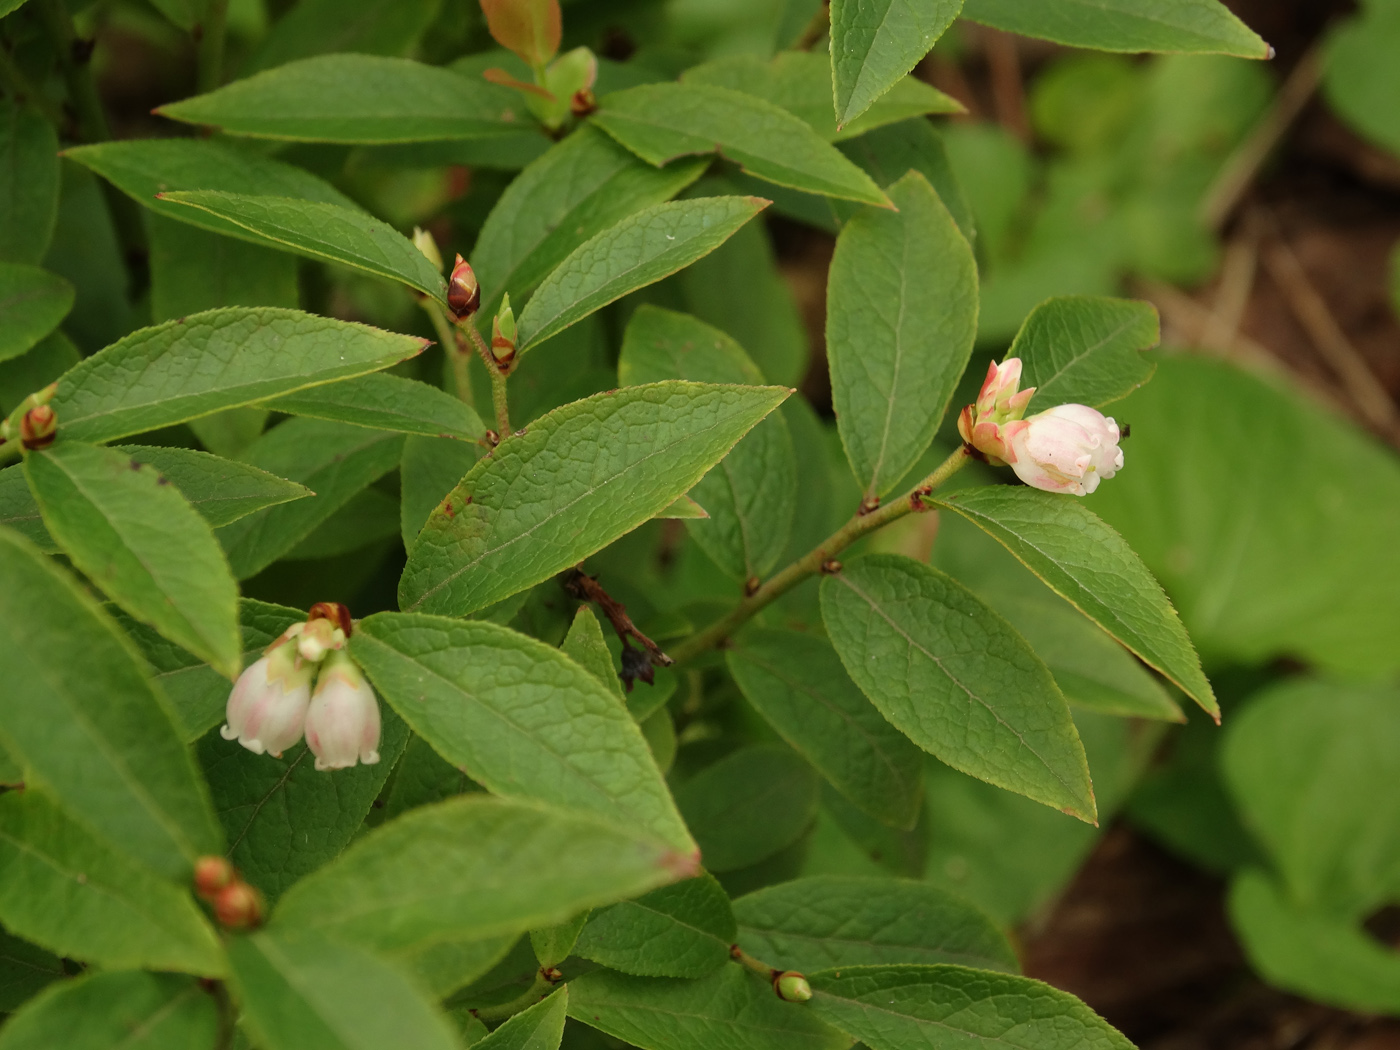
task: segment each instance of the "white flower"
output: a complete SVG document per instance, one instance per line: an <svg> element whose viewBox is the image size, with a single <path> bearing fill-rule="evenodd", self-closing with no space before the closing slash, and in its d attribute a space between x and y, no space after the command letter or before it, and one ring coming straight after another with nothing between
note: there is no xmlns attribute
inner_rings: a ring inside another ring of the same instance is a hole
<svg viewBox="0 0 1400 1050"><path fill-rule="evenodd" d="M301 632L302 624L296 624L269 647L267 654L246 669L235 683L227 703L225 724L221 729L221 736L228 741L237 738L241 745L257 754L266 752L278 757L302 737L304 722L311 695L313 666L298 659L297 646L288 642Z"/></svg>
<svg viewBox="0 0 1400 1050"><path fill-rule="evenodd" d="M305 721L307 743L316 757L315 767L318 771L351 767L360 762L371 765L379 761L378 746L381 728L380 715L375 694L359 669L343 651L335 651L328 656L320 673Z"/></svg>
<svg viewBox="0 0 1400 1050"><path fill-rule="evenodd" d="M1006 427L1007 460L1019 478L1027 484L1046 491L1070 493L1081 496L1092 493L1102 479L1111 478L1124 465L1123 453L1119 447L1120 431L1114 420L1087 406L1075 404L1063 404Z"/></svg>

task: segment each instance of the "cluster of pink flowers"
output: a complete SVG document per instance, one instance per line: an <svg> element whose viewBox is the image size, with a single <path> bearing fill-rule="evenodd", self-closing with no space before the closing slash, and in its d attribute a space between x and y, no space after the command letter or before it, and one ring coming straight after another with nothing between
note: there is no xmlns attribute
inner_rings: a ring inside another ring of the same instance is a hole
<svg viewBox="0 0 1400 1050"><path fill-rule="evenodd" d="M324 603L313 608L309 621L292 625L266 649L263 657L248 667L238 679L229 697L221 735L258 754L268 753L276 757L305 737L319 771L377 763L381 723L377 699L366 678L344 649L351 621L343 606Z"/></svg>
<svg viewBox="0 0 1400 1050"><path fill-rule="evenodd" d="M1023 482L1038 489L1081 496L1092 493L1103 479L1111 478L1124 465L1120 429L1114 420L1091 407L1078 404L1063 404L1022 419L1036 388L1019 389L1022 367L1020 358L1008 358L999 365L992 364L976 402L964 408L958 420L959 433L968 444L982 453L995 465L1009 465Z"/></svg>

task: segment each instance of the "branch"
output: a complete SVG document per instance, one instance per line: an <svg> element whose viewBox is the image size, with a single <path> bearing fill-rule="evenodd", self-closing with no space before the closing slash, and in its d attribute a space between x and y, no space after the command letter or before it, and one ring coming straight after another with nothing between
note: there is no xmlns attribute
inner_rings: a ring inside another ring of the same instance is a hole
<svg viewBox="0 0 1400 1050"><path fill-rule="evenodd" d="M565 589L570 595L580 600L596 604L610 622L623 644L622 664L622 677L630 694L635 679L640 678L648 684L653 684L652 665L665 667L673 664L674 660L651 639L640 631L627 614L624 606L609 595L595 577L589 576L577 566L566 573L562 582ZM639 653L630 647L629 638L637 640L644 648L646 653Z"/></svg>

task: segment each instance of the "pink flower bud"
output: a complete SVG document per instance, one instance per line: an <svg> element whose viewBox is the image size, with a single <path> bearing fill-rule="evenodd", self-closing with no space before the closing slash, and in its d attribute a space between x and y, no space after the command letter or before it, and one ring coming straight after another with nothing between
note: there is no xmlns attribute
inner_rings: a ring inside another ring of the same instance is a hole
<svg viewBox="0 0 1400 1050"><path fill-rule="evenodd" d="M356 766L357 762L372 764L379 762L378 746L381 728L380 713L374 692L355 663L341 650L328 656L321 670L305 721L305 729L308 745L316 757L315 768L322 771Z"/></svg>
<svg viewBox="0 0 1400 1050"><path fill-rule="evenodd" d="M456 320L462 321L474 315L479 308L481 297L479 283L470 265L458 254L449 278L447 302L450 310Z"/></svg>
<svg viewBox="0 0 1400 1050"><path fill-rule="evenodd" d="M241 745L257 754L265 752L279 758L283 751L301 739L309 700L314 667L299 658L296 645L286 643L299 634L304 625L296 623L270 647L267 654L246 669L234 685L226 707L226 724L219 730L225 740L237 739Z"/></svg>
<svg viewBox="0 0 1400 1050"><path fill-rule="evenodd" d="M1007 460L1019 478L1028 485L1050 492L1065 492L1081 496L1094 492L1102 479L1111 478L1123 466L1124 456L1118 445L1120 431L1114 420L1085 405L1066 404L1055 407L1007 428Z"/></svg>
<svg viewBox="0 0 1400 1050"><path fill-rule="evenodd" d="M999 365L995 363L989 364L989 371L975 403L975 411L979 416L1004 415L1008 413L1010 399L1018 394L1023 362L1018 358L1008 358ZM1028 395L1022 404L1029 400ZM1027 394L1033 393L1033 387Z"/></svg>

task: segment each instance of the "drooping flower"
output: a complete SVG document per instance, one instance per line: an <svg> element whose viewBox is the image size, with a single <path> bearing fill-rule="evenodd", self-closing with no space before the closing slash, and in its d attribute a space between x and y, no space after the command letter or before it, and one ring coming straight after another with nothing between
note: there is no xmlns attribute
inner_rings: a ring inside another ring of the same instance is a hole
<svg viewBox="0 0 1400 1050"><path fill-rule="evenodd" d="M294 624L269 647L265 655L246 669L236 682L227 702L225 724L219 732L225 740L237 739L242 746L258 754L266 752L278 757L301 738L311 693L314 665L300 659L297 644L290 644L304 629L305 624Z"/></svg>
<svg viewBox="0 0 1400 1050"><path fill-rule="evenodd" d="M1038 414L1011 429L1008 461L1019 478L1028 485L1050 492L1065 492L1082 496L1093 492L1103 479L1111 478L1123 466L1124 457L1119 445L1120 431L1115 421L1089 406L1065 403Z"/></svg>
<svg viewBox="0 0 1400 1050"><path fill-rule="evenodd" d="M381 727L380 713L374 692L358 667L344 651L335 651L325 658L306 717L305 728L307 743L316 757L315 768L322 771L356 766L357 762L372 764L379 762L378 746Z"/></svg>

